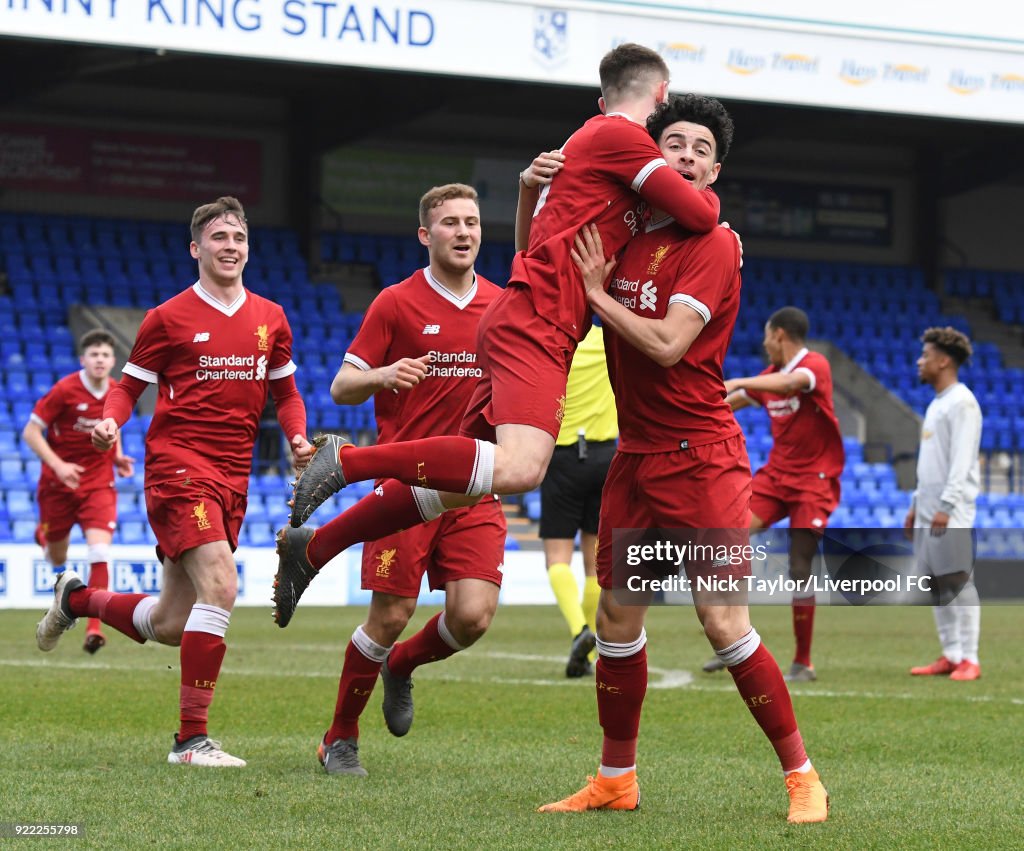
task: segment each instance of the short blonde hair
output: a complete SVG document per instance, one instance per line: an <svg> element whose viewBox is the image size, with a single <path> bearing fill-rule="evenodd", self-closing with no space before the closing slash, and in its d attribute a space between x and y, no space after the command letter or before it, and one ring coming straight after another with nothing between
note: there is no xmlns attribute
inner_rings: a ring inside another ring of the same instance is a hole
<svg viewBox="0 0 1024 851"><path fill-rule="evenodd" d="M419 225L425 228L429 227L430 211L448 200L457 199L470 199L479 206L478 192L471 186L460 183L451 183L431 188L420 198L419 209Z"/></svg>

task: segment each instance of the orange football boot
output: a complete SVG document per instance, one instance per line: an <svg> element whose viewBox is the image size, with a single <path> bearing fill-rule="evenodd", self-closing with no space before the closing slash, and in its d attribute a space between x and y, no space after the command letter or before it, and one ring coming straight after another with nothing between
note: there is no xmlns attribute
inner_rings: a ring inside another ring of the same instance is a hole
<svg viewBox="0 0 1024 851"><path fill-rule="evenodd" d="M979 679L981 676L980 666L976 663L971 662L967 660L963 660L949 675L949 679L955 681L970 681Z"/></svg>
<svg viewBox="0 0 1024 851"><path fill-rule="evenodd" d="M609 778L602 776L588 777L588 785L576 793L562 800L539 807L538 812L580 812L599 809L620 810L635 810L639 807L640 793L635 770L614 778Z"/></svg>
<svg viewBox="0 0 1024 851"><path fill-rule="evenodd" d="M827 819L829 807L829 797L816 772L812 767L807 773L793 772L785 776L785 782L790 799L788 823L809 823L822 822Z"/></svg>
<svg viewBox="0 0 1024 851"><path fill-rule="evenodd" d="M910 674L916 676L932 676L949 675L957 668L957 664L952 662L944 656L940 656L938 660L928 665L920 666L911 668Z"/></svg>

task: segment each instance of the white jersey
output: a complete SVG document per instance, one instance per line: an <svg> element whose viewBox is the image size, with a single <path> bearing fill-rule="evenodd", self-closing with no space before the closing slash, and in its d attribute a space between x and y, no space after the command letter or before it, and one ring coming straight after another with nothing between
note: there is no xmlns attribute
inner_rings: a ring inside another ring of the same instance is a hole
<svg viewBox="0 0 1024 851"><path fill-rule="evenodd" d="M977 497L980 485L979 450L982 425L982 414L976 398L966 385L958 382L939 393L927 408L923 425L917 467L917 489L914 496L917 526L930 526L937 511L947 511L950 516L949 526L955 528L971 528L974 524Z"/></svg>

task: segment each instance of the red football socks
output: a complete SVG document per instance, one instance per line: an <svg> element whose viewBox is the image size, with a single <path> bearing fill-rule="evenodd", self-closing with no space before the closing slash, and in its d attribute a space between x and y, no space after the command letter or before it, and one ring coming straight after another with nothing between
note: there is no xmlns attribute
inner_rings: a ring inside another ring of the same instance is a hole
<svg viewBox="0 0 1024 851"><path fill-rule="evenodd" d="M776 751L784 771L795 771L806 763L807 756L797 725L790 695L778 665L772 655L762 643L752 655L742 662L729 668L741 696Z"/></svg>
<svg viewBox="0 0 1024 851"><path fill-rule="evenodd" d="M355 505L315 531L307 547L307 555L314 568L319 569L337 555L356 543L375 540L424 522L410 487L394 480L384 482L373 492L364 497Z"/></svg>
<svg viewBox="0 0 1024 851"><path fill-rule="evenodd" d="M72 615L79 617L97 618L104 623L116 629L138 643L143 643L146 639L138 633L133 623L133 614L139 602L148 596L144 594L115 593L86 586L73 592L68 597L68 602Z"/></svg>
<svg viewBox="0 0 1024 851"><path fill-rule="evenodd" d="M346 482L385 478L393 478L412 486L468 494L477 473L478 461L478 445L475 439L455 436L440 436L417 440L361 447L344 445L339 455Z"/></svg>
<svg viewBox="0 0 1024 851"><path fill-rule="evenodd" d="M108 564L105 562L95 562L90 565L90 569L88 587L104 591L108 589L109 578L108 575ZM97 618L89 618L87 626L87 634L96 633L100 633L100 620Z"/></svg>
<svg viewBox="0 0 1024 851"><path fill-rule="evenodd" d="M596 684L599 721L604 733L601 764L610 767L628 768L636 764L637 743L641 711L647 687L648 677L646 648L642 647L636 654L623 658L599 656L596 668Z"/></svg>
<svg viewBox="0 0 1024 851"><path fill-rule="evenodd" d="M183 633L180 649L181 670L179 742L207 733L208 711L214 696L214 691L226 648L223 636L203 632L187 630Z"/></svg>
<svg viewBox="0 0 1024 851"><path fill-rule="evenodd" d="M437 625L443 615L439 613L429 620L420 631L407 640L395 644L387 661L390 672L397 677L408 678L418 666L450 657L457 651L441 637Z"/></svg>
<svg viewBox="0 0 1024 851"><path fill-rule="evenodd" d="M333 722L325 738L328 744L338 739L358 738L359 733L358 720L372 693L381 668L382 663L368 658L350 641L346 649L342 673L339 682L338 695Z"/></svg>
<svg viewBox="0 0 1024 851"><path fill-rule="evenodd" d="M811 666L811 647L816 606L814 596L805 598L793 598L792 603L793 628L795 639L795 649L794 662L806 666Z"/></svg>

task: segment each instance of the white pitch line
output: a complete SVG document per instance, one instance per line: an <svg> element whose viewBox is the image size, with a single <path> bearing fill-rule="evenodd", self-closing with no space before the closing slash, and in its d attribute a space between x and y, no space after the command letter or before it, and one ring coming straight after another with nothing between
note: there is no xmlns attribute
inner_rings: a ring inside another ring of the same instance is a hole
<svg viewBox="0 0 1024 851"><path fill-rule="evenodd" d="M51 668L84 671L101 670L131 672L152 671L158 666L117 665L93 661L71 662L47 659L0 659L0 667L39 668ZM497 676L463 676L438 669L436 674L421 670L419 676L433 682L495 683L505 685L567 686L577 687L581 680L555 679L534 679ZM711 693L734 693L736 688L730 683L715 684L696 681L691 672L650 667L648 671L660 675L661 680L649 684L648 689L681 689ZM906 692L898 693L870 692L851 690L830 690L816 688L807 690L795 689L790 692L801 698L833 698L879 700L915 700L938 698L940 696ZM237 668L226 666L222 673L232 676L255 677L322 678L336 679L341 671L307 671ZM1014 706L1024 706L1024 698L960 694L951 693L941 698L950 702L985 703L1008 703ZM497 659L559 663L564 662L564 657L494 652L474 654ZM171 666L159 663L160 668L165 670Z"/></svg>
<svg viewBox="0 0 1024 851"><path fill-rule="evenodd" d="M689 671L666 669L650 666L648 670L649 674L654 674L660 677L658 681L648 684L648 689L670 689L688 687L693 681L693 675ZM539 662L559 664L564 664L565 656L554 656L512 653L497 651L482 651L479 655L497 659L507 659L516 661ZM494 678L499 681L520 684L564 685L569 684L564 680L519 680L513 681L502 678Z"/></svg>

